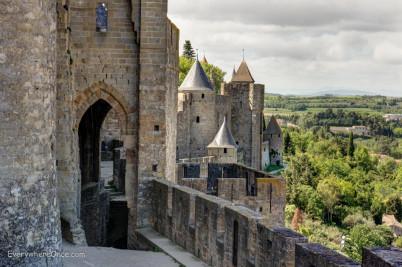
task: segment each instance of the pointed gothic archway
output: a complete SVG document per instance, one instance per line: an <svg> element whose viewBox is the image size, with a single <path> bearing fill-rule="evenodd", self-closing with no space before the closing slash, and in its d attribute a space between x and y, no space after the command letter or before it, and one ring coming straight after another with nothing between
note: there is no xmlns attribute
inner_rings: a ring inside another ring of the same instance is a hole
<svg viewBox="0 0 402 267"><path fill-rule="evenodd" d="M110 230L109 211L109 193L105 191L105 181L100 179L101 147L101 129L105 119L112 109L120 121L122 140L125 148L128 148L127 143L134 143L126 140L133 139L133 135L128 135L128 129L134 129L128 125L128 108L123 98L121 98L115 89L103 83L97 83L79 94L74 101L76 113L76 124L75 128L78 136L79 154L79 164L81 175L80 192L76 192L81 195L80 207L81 219L88 245L98 245L96 246L108 245L108 230ZM132 187L134 182L133 171L127 171L128 175L125 175L125 184ZM126 167L131 168L136 165L134 157L128 157ZM127 213L127 200L124 204ZM126 218L125 229L128 222ZM127 229L124 234L127 236Z"/></svg>

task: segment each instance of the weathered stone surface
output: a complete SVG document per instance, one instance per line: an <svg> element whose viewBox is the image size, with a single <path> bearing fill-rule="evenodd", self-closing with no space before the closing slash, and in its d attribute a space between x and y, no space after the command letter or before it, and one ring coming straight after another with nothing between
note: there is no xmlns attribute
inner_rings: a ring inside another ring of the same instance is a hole
<svg viewBox="0 0 402 267"><path fill-rule="evenodd" d="M80 233L81 220L89 221L80 214L82 202L81 189L84 182L82 176L87 177L88 164L82 166L83 154L79 150L88 144L84 141L80 142L79 127L83 117L99 100L104 101L111 107L105 118L103 130L97 125L89 139L103 140L112 136L122 141L125 154L125 161L119 170L118 188L125 193L129 211L128 244L131 248L135 246L135 228L148 224L150 215L149 181L153 177L162 177L173 180L175 172L174 166L176 149L175 143L176 135L177 92L178 76L178 45L179 31L167 18L167 0L126 0L106 1L108 12L108 32L97 32L95 28L96 14L95 9L99 1L92 0L78 1L58 0L57 75L57 154L61 216L69 224L71 232ZM92 154L94 160L98 158L96 148L86 154ZM83 235L74 237L74 242L79 243ZM96 161L89 163L97 170ZM98 177L90 177L96 182Z"/></svg>
<svg viewBox="0 0 402 267"><path fill-rule="evenodd" d="M187 90L179 91L178 100L177 127L177 159L204 157L209 154L220 158L221 162L230 162L237 161L237 155L223 155L213 150L207 151L207 147L214 138L222 124L225 117L231 129L236 142L239 146L238 151L240 155L239 162L261 170L262 121L263 117L264 86L250 82L231 82L227 84L224 84L219 95L210 90Z"/></svg>
<svg viewBox="0 0 402 267"><path fill-rule="evenodd" d="M375 248L371 249L365 248L363 250L363 258L362 267L398 267L402 266L402 250L401 250L397 248L392 247L388 248Z"/></svg>
<svg viewBox="0 0 402 267"><path fill-rule="evenodd" d="M232 203L225 200L212 196L204 195L196 195L195 220L195 255L212 266L222 266L223 262L223 247L221 250L218 240L219 238L223 238L225 232L224 217L224 208Z"/></svg>
<svg viewBox="0 0 402 267"><path fill-rule="evenodd" d="M320 245L307 243L307 238L289 229L282 227L274 227L263 221L259 213L242 206L237 206L232 202L165 181L157 179L153 181L152 189L153 193L153 225L154 229L188 250L211 266L222 267L234 266L245 267L255 266L260 267L355 267L361 266L348 258L334 251ZM365 250L363 257L363 266L389 267L400 266L401 251L397 249L381 249ZM172 229L168 228L173 225Z"/></svg>
<svg viewBox="0 0 402 267"><path fill-rule="evenodd" d="M61 258L38 254L57 252L61 252L61 237L56 175L55 154L56 46L56 1L12 1L0 0L1 27L0 32L0 184L0 266L61 266ZM8 255L10 253L32 253L39 253L29 256Z"/></svg>
<svg viewBox="0 0 402 267"><path fill-rule="evenodd" d="M296 243L307 243L307 238L298 233L286 228L280 227L270 229L265 225L260 223L257 225L258 231L258 248L256 264L257 267L262 267L266 266L275 267L295 267L295 247Z"/></svg>
<svg viewBox="0 0 402 267"><path fill-rule="evenodd" d="M295 261L295 266L298 267L358 267L361 265L354 261L334 251L319 244L311 243L306 243L304 244L296 244Z"/></svg>
<svg viewBox="0 0 402 267"><path fill-rule="evenodd" d="M172 238L174 242L183 247L190 252L194 253L195 231L195 198L198 193L197 191L186 187L178 186L172 187Z"/></svg>
<svg viewBox="0 0 402 267"><path fill-rule="evenodd" d="M254 266L255 262L257 238L257 224L260 218L258 214L247 208L240 206L231 206L229 207L225 207L225 216L224 255L223 266L227 267L240 266Z"/></svg>

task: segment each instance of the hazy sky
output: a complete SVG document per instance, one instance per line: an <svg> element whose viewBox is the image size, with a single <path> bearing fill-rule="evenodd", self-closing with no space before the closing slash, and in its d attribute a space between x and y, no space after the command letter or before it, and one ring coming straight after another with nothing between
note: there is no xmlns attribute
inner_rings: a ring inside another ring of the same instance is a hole
<svg viewBox="0 0 402 267"><path fill-rule="evenodd" d="M402 96L402 0L169 0L169 16L181 30L181 47L185 39L190 39L194 47L199 49L201 56L205 53L209 62L223 68L230 75L234 64L238 66L242 58L242 49L245 49L246 59L256 81L265 84L267 92L287 94L307 94L315 92L334 90L357 90L373 93ZM231 77L227 74L226 79Z"/></svg>

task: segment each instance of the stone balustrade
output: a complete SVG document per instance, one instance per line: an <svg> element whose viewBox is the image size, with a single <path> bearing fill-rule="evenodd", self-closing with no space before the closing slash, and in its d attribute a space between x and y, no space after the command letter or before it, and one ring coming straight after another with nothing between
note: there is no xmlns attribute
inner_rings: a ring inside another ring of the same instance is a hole
<svg viewBox="0 0 402 267"><path fill-rule="evenodd" d="M274 227L268 226L259 213L245 207L234 204L230 201L183 186L157 179L153 180L152 191L152 213L151 224L154 229L195 255L211 266L224 267L349 267L361 266L366 267L392 267L401 266L402 251L394 248L374 249L365 249L363 256L363 266L336 252L318 244L308 243L307 238L289 229L282 227Z"/></svg>

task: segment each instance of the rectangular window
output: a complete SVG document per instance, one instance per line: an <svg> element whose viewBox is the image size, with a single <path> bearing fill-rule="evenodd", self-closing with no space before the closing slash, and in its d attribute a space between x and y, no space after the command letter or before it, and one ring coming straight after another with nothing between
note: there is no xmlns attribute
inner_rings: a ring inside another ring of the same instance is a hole
<svg viewBox="0 0 402 267"><path fill-rule="evenodd" d="M227 154L227 148L224 148L224 154Z"/></svg>
<svg viewBox="0 0 402 267"><path fill-rule="evenodd" d="M157 172L158 168L158 165L157 164L153 164L152 166L152 170L153 172Z"/></svg>
<svg viewBox="0 0 402 267"><path fill-rule="evenodd" d="M200 117L198 115L196 118L196 122L199 123L200 123Z"/></svg>
<svg viewBox="0 0 402 267"><path fill-rule="evenodd" d="M235 266L237 266L238 258L238 242L239 237L238 228L239 226L237 221L234 221L233 230L233 245L232 250L233 248L232 255L232 264Z"/></svg>
<svg viewBox="0 0 402 267"><path fill-rule="evenodd" d="M154 130L155 132L159 132L160 130L160 129L159 125L154 125Z"/></svg>
<svg viewBox="0 0 402 267"><path fill-rule="evenodd" d="M108 10L105 3L98 3L98 4L96 8L96 31L99 32L107 32L108 26Z"/></svg>

